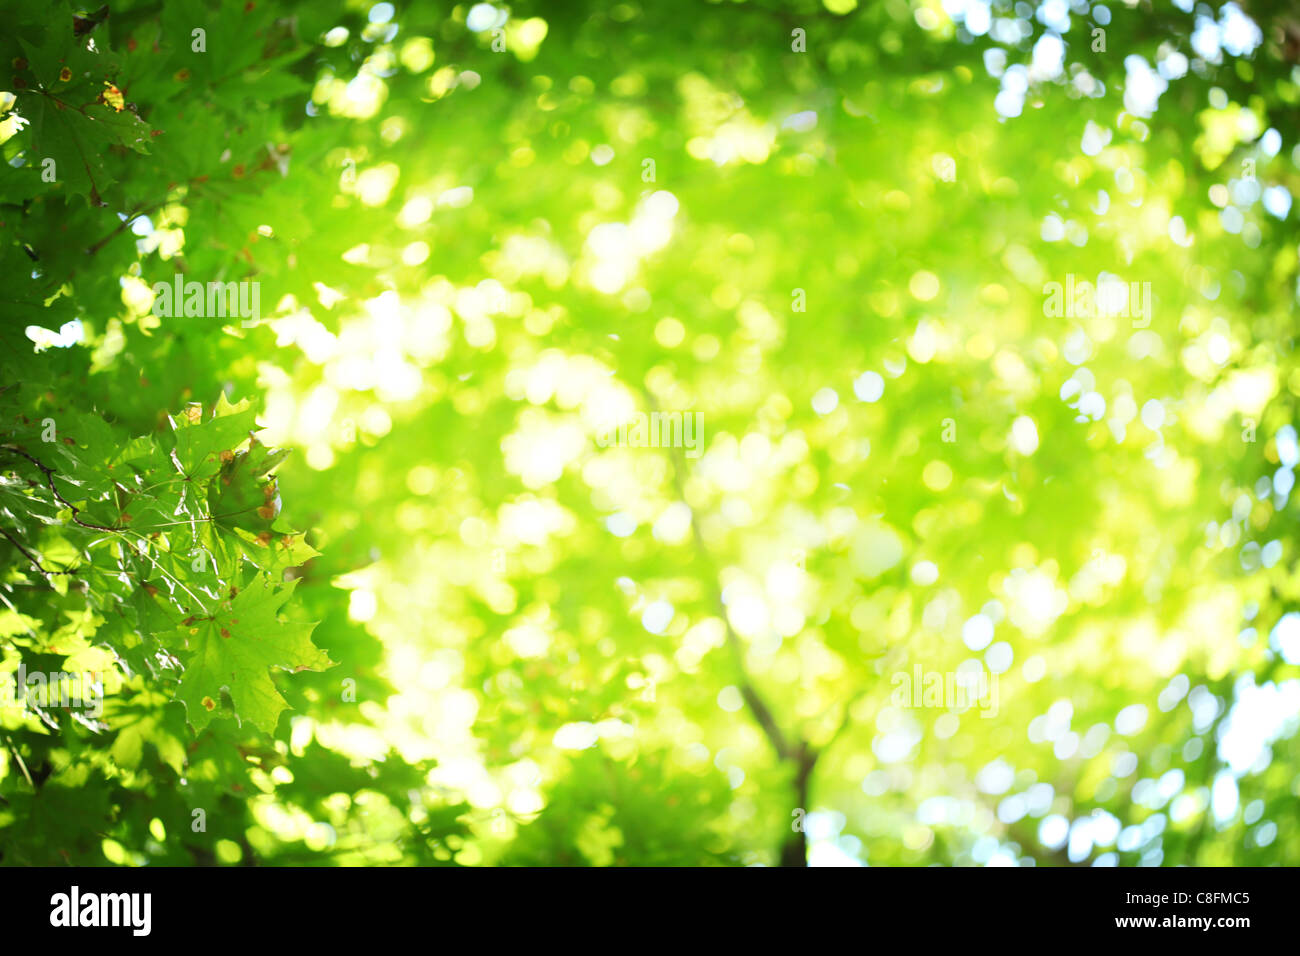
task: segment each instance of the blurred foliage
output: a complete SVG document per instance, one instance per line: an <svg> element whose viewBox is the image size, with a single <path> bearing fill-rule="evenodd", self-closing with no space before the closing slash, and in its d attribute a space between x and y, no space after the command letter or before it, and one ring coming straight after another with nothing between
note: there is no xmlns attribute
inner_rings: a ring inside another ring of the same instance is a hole
<svg viewBox="0 0 1300 956"><path fill-rule="evenodd" d="M0 705L0 862L8 864L793 864L1254 865L1299 862L1300 621L1294 509L1297 251L1291 208L1299 177L1300 19L1284 4L906 1L439 4L134 1L99 8L0 0L0 539L0 673L99 673L101 708ZM159 289L180 282L257 283L257 314L166 315ZM701 424L674 447L605 440L611 427L658 412ZM1127 294L1084 307L1075 292L1107 277ZM983 690L977 702L952 693L958 674Z"/></svg>

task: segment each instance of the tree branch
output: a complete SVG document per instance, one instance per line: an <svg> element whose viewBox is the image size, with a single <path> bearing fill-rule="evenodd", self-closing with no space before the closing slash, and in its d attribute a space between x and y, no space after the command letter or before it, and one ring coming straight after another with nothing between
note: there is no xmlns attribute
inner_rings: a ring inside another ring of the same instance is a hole
<svg viewBox="0 0 1300 956"><path fill-rule="evenodd" d="M51 492L57 500L72 512L72 519L76 524L89 529L111 532L121 532L121 528L103 526L81 520L79 516L81 509L65 499L57 489L54 483L54 474L53 470L25 451L13 445L3 444L0 448L17 454L29 461L42 471Z"/></svg>

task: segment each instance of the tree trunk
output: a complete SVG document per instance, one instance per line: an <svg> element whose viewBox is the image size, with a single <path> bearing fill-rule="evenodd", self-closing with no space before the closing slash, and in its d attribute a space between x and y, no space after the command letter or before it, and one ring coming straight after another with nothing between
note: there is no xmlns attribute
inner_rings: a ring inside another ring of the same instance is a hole
<svg viewBox="0 0 1300 956"><path fill-rule="evenodd" d="M806 743L801 743L797 753L797 767L794 782L796 802L795 809L807 811L811 777L817 761L817 754L809 748ZM784 867L807 867L807 842L804 830L804 818L800 817L795 828L787 837L782 846L779 866Z"/></svg>

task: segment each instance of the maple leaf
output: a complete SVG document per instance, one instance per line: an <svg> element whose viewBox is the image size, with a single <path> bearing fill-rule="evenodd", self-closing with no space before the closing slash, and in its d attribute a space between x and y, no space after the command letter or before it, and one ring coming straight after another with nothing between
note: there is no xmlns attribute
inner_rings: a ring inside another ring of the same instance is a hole
<svg viewBox="0 0 1300 956"><path fill-rule="evenodd" d="M214 536L213 549L226 559L233 561L243 557L260 570L279 576L287 569L300 566L318 556L319 552L306 543L304 533L274 533L270 530L265 530L255 535L241 528L228 527L224 522L214 519L214 524L219 533Z"/></svg>
<svg viewBox="0 0 1300 956"><path fill-rule="evenodd" d="M276 479L267 477L289 454L288 450L271 449L253 439L247 451L240 451L227 458L222 465L218 477L209 487L208 499L209 509L215 523L224 529L245 528L261 533L269 531L280 510L280 501Z"/></svg>
<svg viewBox="0 0 1300 956"><path fill-rule="evenodd" d="M172 417L175 439L175 457L179 470L192 479L209 478L222 467L221 452L229 451L244 440L255 425L255 412L250 401L246 399L232 405L222 393L211 416L207 421L202 420L202 407L196 405L180 415Z"/></svg>
<svg viewBox="0 0 1300 956"><path fill-rule="evenodd" d="M190 724L201 731L218 712L223 690L229 694L237 720L251 720L260 730L273 733L280 714L288 705L279 694L269 673L272 668L295 671L327 669L335 663L309 640L315 624L280 620L278 612L292 595L296 580L278 588L264 575L230 599L222 602L210 616L192 618L163 639L165 644L173 648L184 665L178 696L186 705Z"/></svg>

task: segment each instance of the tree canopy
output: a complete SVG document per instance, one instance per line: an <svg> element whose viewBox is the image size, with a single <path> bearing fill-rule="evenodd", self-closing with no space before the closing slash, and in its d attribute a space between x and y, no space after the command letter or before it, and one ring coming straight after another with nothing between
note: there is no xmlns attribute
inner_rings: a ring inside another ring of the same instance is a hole
<svg viewBox="0 0 1300 956"><path fill-rule="evenodd" d="M1300 19L1285 4L964 0L476 3L117 0L103 7L0 0L0 798L0 864L838 865L1257 865L1299 862L1300 601L1294 317L1300 280L1292 201L1300 176Z"/></svg>

